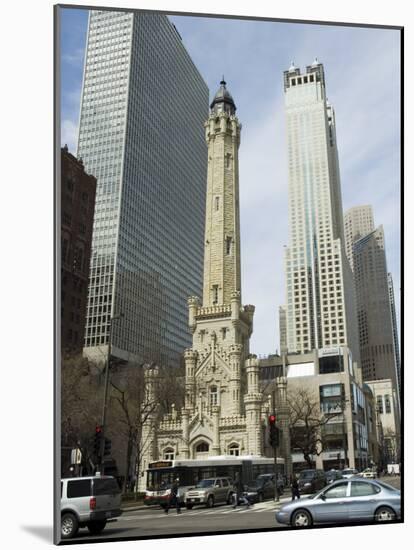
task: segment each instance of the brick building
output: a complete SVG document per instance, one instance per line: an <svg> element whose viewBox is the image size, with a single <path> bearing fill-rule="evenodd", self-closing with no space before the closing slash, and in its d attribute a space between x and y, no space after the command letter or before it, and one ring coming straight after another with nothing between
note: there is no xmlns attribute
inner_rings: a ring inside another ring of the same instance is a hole
<svg viewBox="0 0 414 550"><path fill-rule="evenodd" d="M88 281L96 189L96 178L86 173L82 161L75 158L65 145L61 150L61 351L81 351L83 347L85 324Z"/></svg>

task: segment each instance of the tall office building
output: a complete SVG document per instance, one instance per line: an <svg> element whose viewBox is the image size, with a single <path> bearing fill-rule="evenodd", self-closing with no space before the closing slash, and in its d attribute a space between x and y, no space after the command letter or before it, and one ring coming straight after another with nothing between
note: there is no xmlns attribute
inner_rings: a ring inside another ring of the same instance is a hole
<svg viewBox="0 0 414 550"><path fill-rule="evenodd" d="M365 205L361 206L358 206L348 209L344 215L344 222L345 244L346 254L352 270L354 269L353 262L353 243L360 238L366 235L375 229L372 207L371 205Z"/></svg>
<svg viewBox="0 0 414 550"><path fill-rule="evenodd" d="M293 65L284 74L284 84L287 125L289 193L289 244L285 257L287 308L287 351L304 353L313 349L349 346L356 361L359 357L357 332L355 318L355 295L351 271L345 254L343 220L334 110L326 96L324 66L316 60L306 68L305 74Z"/></svg>
<svg viewBox="0 0 414 550"><path fill-rule="evenodd" d="M207 168L207 151L202 124L208 115L208 88L184 47L177 30L165 15L157 14L99 11L92 10L89 17L79 131L78 157L82 158L86 169L98 178L84 353L102 360L106 355L111 326L112 354L122 360L176 364L184 348L192 343L187 326L186 300L189 295L200 294L202 289L205 198L205 179Z"/></svg>
<svg viewBox="0 0 414 550"><path fill-rule="evenodd" d="M354 275L357 298L357 310L361 357L361 364L364 380L392 379L395 388L397 388L397 383L389 292L383 227L379 226L378 228L353 243L353 251Z"/></svg>
<svg viewBox="0 0 414 550"><path fill-rule="evenodd" d="M397 360L393 322L393 291L391 278L391 288L387 268L384 233L382 225L375 229L372 207L367 205L353 207L344 214L344 221L347 256L352 267L356 292L358 325L362 372L364 380L374 380L391 379L399 401L399 370Z"/></svg>
<svg viewBox="0 0 414 550"><path fill-rule="evenodd" d="M401 393L401 366L399 346L398 327L397 322L395 302L394 289L393 281L391 273L388 273L388 286L390 303L391 313L392 329L393 333L394 349L396 371L398 401L400 405Z"/></svg>

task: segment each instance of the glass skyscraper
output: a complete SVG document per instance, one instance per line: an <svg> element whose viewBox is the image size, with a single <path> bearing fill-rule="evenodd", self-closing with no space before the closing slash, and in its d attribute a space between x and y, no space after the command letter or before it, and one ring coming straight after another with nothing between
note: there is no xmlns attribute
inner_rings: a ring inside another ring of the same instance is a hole
<svg viewBox="0 0 414 550"><path fill-rule="evenodd" d="M359 351L355 312L355 293L351 270L345 254L343 219L334 109L327 100L323 65L316 60L303 73L293 65L284 73L284 84L287 127L289 192L289 244L285 256L287 308L286 318L287 330L287 347L289 352L306 352L314 349L349 346L356 361L359 357Z"/></svg>
<svg viewBox="0 0 414 550"><path fill-rule="evenodd" d="M88 27L77 154L83 161L86 170L97 178L97 187L84 352L99 360L105 359L109 337L110 318L114 317L111 331L112 355L128 361L177 364L182 351L192 343L187 326L187 297L202 292L203 249L207 155L203 124L208 115L208 88L187 52L175 27L164 14L90 11Z"/></svg>

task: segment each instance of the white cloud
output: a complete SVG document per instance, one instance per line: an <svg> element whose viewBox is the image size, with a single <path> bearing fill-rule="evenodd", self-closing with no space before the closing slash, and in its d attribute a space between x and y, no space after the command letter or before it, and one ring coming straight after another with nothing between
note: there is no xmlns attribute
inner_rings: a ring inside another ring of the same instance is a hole
<svg viewBox="0 0 414 550"><path fill-rule="evenodd" d="M79 48L70 53L66 53L61 57L62 62L68 63L69 64L73 66L77 66L81 63L83 63L84 55L84 50L83 48Z"/></svg>

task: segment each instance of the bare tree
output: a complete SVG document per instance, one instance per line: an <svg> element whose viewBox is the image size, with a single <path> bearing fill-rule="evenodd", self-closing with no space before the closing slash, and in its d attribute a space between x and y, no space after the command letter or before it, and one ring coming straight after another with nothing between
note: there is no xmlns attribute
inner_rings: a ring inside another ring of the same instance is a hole
<svg viewBox="0 0 414 550"><path fill-rule="evenodd" d="M321 412L318 396L307 388L303 387L298 387L288 392L287 398L287 402L289 409L289 419L291 435L291 445L292 449L300 449L310 469L313 467L312 460L312 455L320 455L324 449L323 428L336 416L342 415L344 404L342 399L340 407L326 415Z"/></svg>
<svg viewBox="0 0 414 550"><path fill-rule="evenodd" d="M184 384L181 369L164 367L158 369L158 374L154 388L154 392L149 398L148 383L145 377L144 365L130 364L120 367L111 379L111 402L110 423L111 433L116 433L126 442L125 461L126 479L131 474L132 470L139 475L142 458L152 441L152 433L144 431L144 426L152 422L156 424L162 415L170 411L172 404L182 406L184 399ZM124 484L124 490L128 490L128 478Z"/></svg>
<svg viewBox="0 0 414 550"><path fill-rule="evenodd" d="M67 355L62 357L61 368L61 439L62 461L62 474L70 464L70 449L78 448L82 454L82 464L84 471L91 472L93 468L93 437L96 425L99 424L99 418L102 399L100 388L102 368L80 355Z"/></svg>

